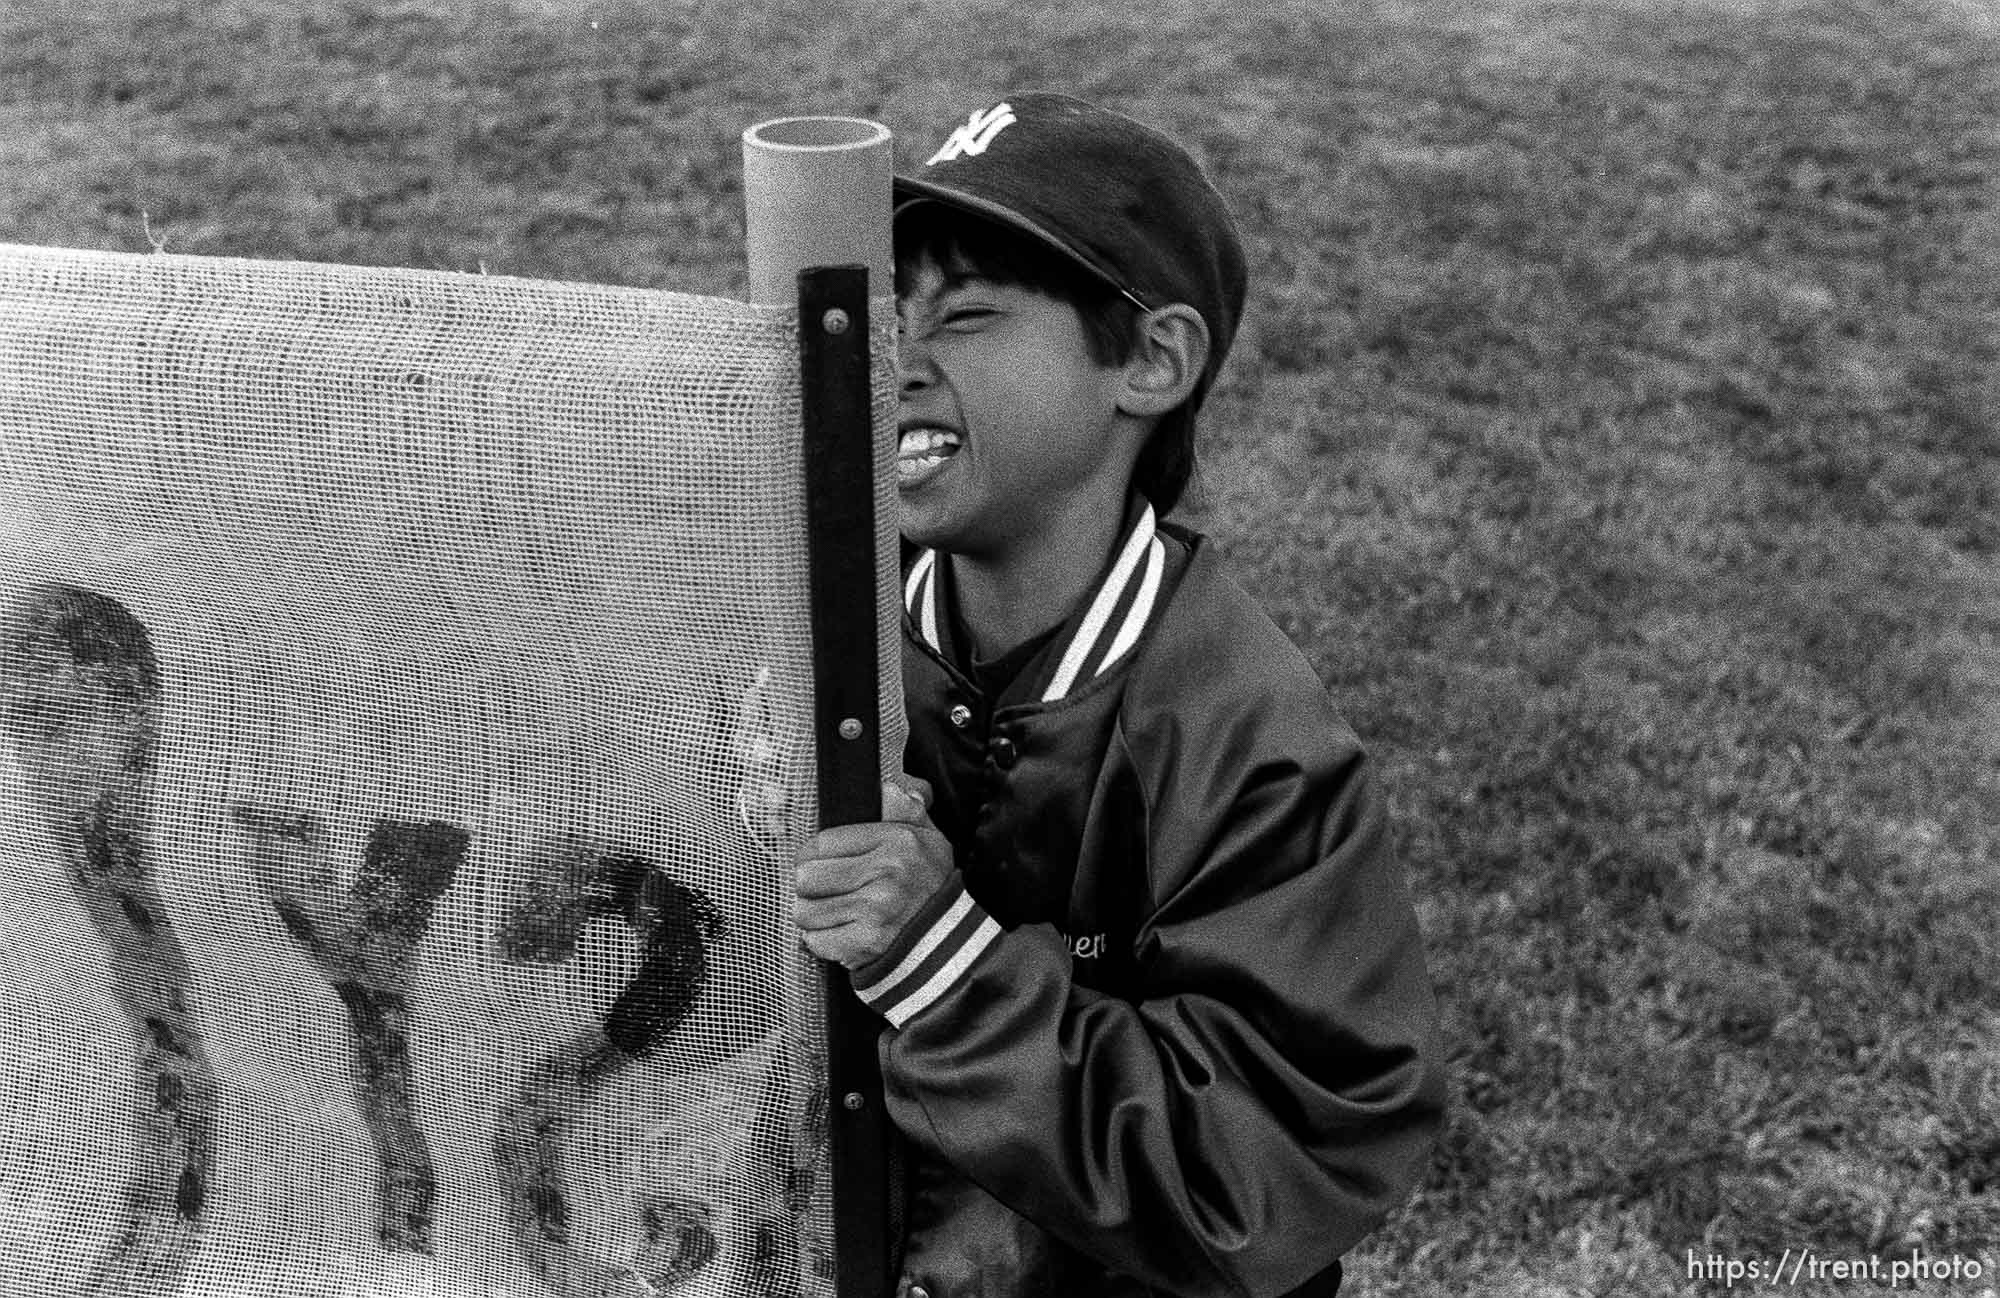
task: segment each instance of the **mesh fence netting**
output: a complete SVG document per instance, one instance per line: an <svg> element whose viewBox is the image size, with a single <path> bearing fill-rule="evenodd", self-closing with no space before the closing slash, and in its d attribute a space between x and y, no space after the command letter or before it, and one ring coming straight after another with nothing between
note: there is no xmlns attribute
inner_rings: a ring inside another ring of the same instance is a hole
<svg viewBox="0 0 2000 1298"><path fill-rule="evenodd" d="M821 990L791 920L791 850L816 823L796 313L676 294L433 272L0 247L0 1290L22 1294L818 1295L832 1291ZM898 755L889 311L874 313L884 765Z"/></svg>

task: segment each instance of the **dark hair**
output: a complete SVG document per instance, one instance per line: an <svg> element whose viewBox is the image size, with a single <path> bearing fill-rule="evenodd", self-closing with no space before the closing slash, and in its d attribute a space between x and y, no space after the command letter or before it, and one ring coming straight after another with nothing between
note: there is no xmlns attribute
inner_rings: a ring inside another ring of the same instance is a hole
<svg viewBox="0 0 2000 1298"><path fill-rule="evenodd" d="M899 295L912 268L925 261L955 273L972 274L999 284L1026 288L1070 304L1079 315L1091 361L1103 366L1119 365L1131 358L1138 343L1139 308L1120 291L1064 255L1028 237L997 224L968 218L940 205L921 204L895 220L896 287ZM1195 468L1194 419L1205 393L1205 384L1179 406L1162 416L1135 461L1132 484L1164 515L1181 499Z"/></svg>

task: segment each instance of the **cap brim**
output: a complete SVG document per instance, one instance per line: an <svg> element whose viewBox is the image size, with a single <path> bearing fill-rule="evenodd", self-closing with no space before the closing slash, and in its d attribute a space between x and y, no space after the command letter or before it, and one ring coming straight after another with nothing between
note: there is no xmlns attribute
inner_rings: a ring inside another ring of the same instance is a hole
<svg viewBox="0 0 2000 1298"><path fill-rule="evenodd" d="M1144 299L1080 249L1021 213L998 202L959 189L898 175L892 180L893 216L900 217L903 212L926 203L935 203L990 221L1027 236L1078 265L1127 298L1142 311L1152 309Z"/></svg>

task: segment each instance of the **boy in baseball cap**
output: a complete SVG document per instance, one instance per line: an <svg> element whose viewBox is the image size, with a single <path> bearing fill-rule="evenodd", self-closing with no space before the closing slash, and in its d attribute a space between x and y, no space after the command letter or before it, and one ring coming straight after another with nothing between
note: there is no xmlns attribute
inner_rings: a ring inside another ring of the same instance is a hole
<svg viewBox="0 0 2000 1298"><path fill-rule="evenodd" d="M1149 126L1064 95L1022 93L975 114L897 186L896 242L902 371L898 488L907 543L904 679L911 732L903 778L885 787L883 821L823 831L800 850L797 914L809 948L848 967L859 996L884 1016L883 1081L906 1167L901 1292L914 1298L1047 1294L1332 1295L1342 1254L1405 1195L1425 1164L1442 1109L1432 993L1371 766L1303 656L1229 578L1200 535L1166 521L1192 471L1194 418L1232 342L1245 298L1244 253L1225 205L1188 154Z"/></svg>

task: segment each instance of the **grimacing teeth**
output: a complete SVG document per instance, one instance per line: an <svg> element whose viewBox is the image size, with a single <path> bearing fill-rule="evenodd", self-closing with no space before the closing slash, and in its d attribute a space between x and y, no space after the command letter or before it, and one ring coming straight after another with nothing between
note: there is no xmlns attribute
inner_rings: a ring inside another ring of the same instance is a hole
<svg viewBox="0 0 2000 1298"><path fill-rule="evenodd" d="M898 453L899 457L919 456L946 447L957 449L963 442L957 433L941 429L919 428L904 432L899 440Z"/></svg>

